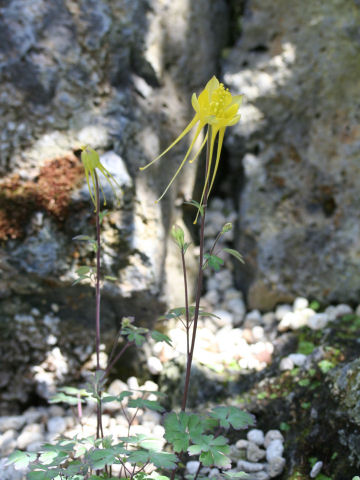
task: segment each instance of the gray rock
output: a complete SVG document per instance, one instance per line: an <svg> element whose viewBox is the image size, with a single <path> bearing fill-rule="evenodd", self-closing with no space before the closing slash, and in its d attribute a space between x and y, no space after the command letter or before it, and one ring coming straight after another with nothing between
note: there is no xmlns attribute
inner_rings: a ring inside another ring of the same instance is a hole
<svg viewBox="0 0 360 480"><path fill-rule="evenodd" d="M358 301L360 258L357 254L357 228L360 218L360 212L353 201L359 188L360 180L357 174L357 152L358 146L356 110L351 93L356 88L360 72L360 66L352 61L360 52L360 44L354 40L360 20L359 8L354 2L340 1L298 3L290 12L287 1L253 0L247 5L247 14L241 18L241 39L231 48L223 62L224 79L232 92L245 94L246 102L241 109L242 119L229 133L227 141L232 176L240 173L239 160L242 155L245 181L239 195L239 233L236 247L245 255L247 267L238 266L238 282L248 287L248 300L250 308L269 309L280 303L293 301L298 294L327 303L340 300L345 303ZM325 132L333 131L331 138L324 142ZM322 20L313 26L313 19L320 15ZM320 78L322 83L321 92L317 86ZM347 119L345 132L343 117Z"/></svg>
<svg viewBox="0 0 360 480"><path fill-rule="evenodd" d="M71 287L78 266L93 263L93 254L84 242L73 242L72 238L79 235L93 235L92 210L84 179L80 186L81 164L74 154L85 143L98 150L102 161L120 184L119 207L115 211L111 188L103 181L110 214L103 223L103 260L104 274L118 277L116 284L105 281L101 307L107 312L104 342L111 349L111 341L119 327L118 320L129 310L151 326L154 318L166 309L159 294L173 306L183 302L182 292L173 278L181 278L181 266L177 250L168 245L169 224L178 220L179 213L174 204L174 197L191 198L196 168L184 168L181 176L160 204L154 204L175 172L187 149L188 137L168 156L142 174L137 170L154 158L173 141L192 117L191 94L201 90L216 70L219 55L228 38L228 6L226 0L200 0L188 6L180 0L164 3L157 0L82 1L76 2L37 0L9 0L1 9L0 26L6 38L0 53L0 101L3 124L0 146L0 182L14 182L19 174L19 185L11 189L15 194L5 196L0 207L2 220L0 236L4 247L1 252L1 270L6 272L0 282L0 311L5 312L3 301L30 303L24 314L42 305L58 304L58 314L70 337L79 339L79 319L86 325L92 325L92 289L87 285ZM16 372L17 388L5 392L9 410L15 396L18 408L36 393L36 383L25 363L16 361L16 345L27 346L17 338L18 334L11 331L12 349L6 347L10 364L3 367L4 371ZM54 338L40 331L38 350L25 353L41 363L47 350L46 339L53 343ZM189 289L193 291L195 263L189 255ZM67 377L69 381L85 359L77 357ZM70 343L50 332L70 350ZM44 381L40 394L46 398L48 392ZM143 369L140 361L134 361L133 369ZM88 343L87 333L81 336Z"/></svg>

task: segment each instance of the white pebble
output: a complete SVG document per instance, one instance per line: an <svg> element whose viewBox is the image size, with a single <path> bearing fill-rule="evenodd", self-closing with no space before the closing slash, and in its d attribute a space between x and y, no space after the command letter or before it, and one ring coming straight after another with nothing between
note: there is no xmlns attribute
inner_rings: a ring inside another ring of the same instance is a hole
<svg viewBox="0 0 360 480"><path fill-rule="evenodd" d="M127 384L130 389L137 390L139 389L139 386L137 378L134 376L127 378Z"/></svg>
<svg viewBox="0 0 360 480"><path fill-rule="evenodd" d="M277 456L272 458L268 465L267 470L271 478L276 477L281 474L284 469L285 465L286 462L284 458L280 456Z"/></svg>
<svg viewBox="0 0 360 480"><path fill-rule="evenodd" d="M284 371L291 370L294 368L294 364L290 357L285 357L281 359L279 366L280 371Z"/></svg>
<svg viewBox="0 0 360 480"><path fill-rule="evenodd" d="M17 439L17 448L24 450L30 443L37 442L41 442L44 440L42 430L42 425L34 424L30 424L25 427Z"/></svg>
<svg viewBox="0 0 360 480"><path fill-rule="evenodd" d="M319 461L315 463L311 470L310 475L311 478L316 478L316 477L320 472L322 468L323 464L323 462L321 461Z"/></svg>
<svg viewBox="0 0 360 480"><path fill-rule="evenodd" d="M235 445L237 449L246 449L248 445L248 440L243 439L239 439L236 443Z"/></svg>
<svg viewBox="0 0 360 480"><path fill-rule="evenodd" d="M307 299L303 297L297 297L294 302L293 305L293 310L295 311L299 311L303 310L308 307L309 303Z"/></svg>
<svg viewBox="0 0 360 480"><path fill-rule="evenodd" d="M262 320L262 317L260 311L256 309L254 309L246 314L245 318L245 322L249 323L253 326L260 324Z"/></svg>
<svg viewBox="0 0 360 480"><path fill-rule="evenodd" d="M259 446L252 442L249 442L249 444L247 448L247 459L250 461L254 462L258 462L264 458L266 454L265 450L259 448Z"/></svg>
<svg viewBox="0 0 360 480"><path fill-rule="evenodd" d="M325 313L319 313L312 316L308 319L308 326L313 330L320 330L326 327L326 326L330 320L328 315L324 312Z"/></svg>
<svg viewBox="0 0 360 480"><path fill-rule="evenodd" d="M191 475L195 475L199 467L200 463L199 461L190 461L186 463L186 469L189 473Z"/></svg>
<svg viewBox="0 0 360 480"><path fill-rule="evenodd" d="M263 470L265 466L265 464L261 463L255 463L243 460L239 460L237 463L237 469L242 470L247 473L257 472Z"/></svg>
<svg viewBox="0 0 360 480"><path fill-rule="evenodd" d="M340 304L335 307L336 315L337 318L345 315L353 313L353 310L349 305L345 304Z"/></svg>
<svg viewBox="0 0 360 480"><path fill-rule="evenodd" d="M208 475L208 479L209 478L217 477L219 474L220 473L218 469L216 468L212 468L209 473Z"/></svg>
<svg viewBox="0 0 360 480"><path fill-rule="evenodd" d="M275 429L268 431L265 436L264 444L266 448L268 447L270 443L274 440L279 440L282 442L284 442L284 438L282 434L279 430Z"/></svg>
<svg viewBox="0 0 360 480"><path fill-rule="evenodd" d="M294 364L294 365L299 367L303 366L307 358L306 355L299 353L293 353L288 356L288 358L290 358Z"/></svg>
<svg viewBox="0 0 360 480"><path fill-rule="evenodd" d="M268 473L264 471L259 471L261 472L256 472L253 477L254 479L255 480L269 480L270 478L269 474Z"/></svg>
<svg viewBox="0 0 360 480"><path fill-rule="evenodd" d="M18 430L23 426L25 422L25 418L24 417L19 415L20 416L1 416L0 419L0 433L12 429Z"/></svg>
<svg viewBox="0 0 360 480"><path fill-rule="evenodd" d="M282 456L284 449L283 443L280 439L276 439L271 441L268 445L266 449L266 458L268 462L271 462L274 458Z"/></svg>
<svg viewBox="0 0 360 480"><path fill-rule="evenodd" d="M248 441L253 443L257 445L263 445L264 443L264 434L262 430L258 429L252 429L247 433L247 437Z"/></svg>
<svg viewBox="0 0 360 480"><path fill-rule="evenodd" d="M63 417L57 416L53 416L55 417L50 418L47 423L47 429L49 433L54 434L59 434L63 433L66 429L66 421Z"/></svg>
<svg viewBox="0 0 360 480"><path fill-rule="evenodd" d="M230 328L233 324L233 315L227 311L226 310L222 310L218 309L220 310L214 310L213 314L220 318L215 318L214 320L218 326L219 328L229 326Z"/></svg>
<svg viewBox="0 0 360 480"><path fill-rule="evenodd" d="M157 357L151 356L147 358L147 366L149 370L149 372L153 375L157 375L161 373L163 369L163 366L161 362Z"/></svg>
<svg viewBox="0 0 360 480"><path fill-rule="evenodd" d="M291 312L292 312L292 309L291 305L287 304L281 304L276 307L275 314L275 318L279 321L281 321L286 313Z"/></svg>
<svg viewBox="0 0 360 480"><path fill-rule="evenodd" d="M252 334L254 338L255 342L256 341L260 340L264 338L264 331L263 327L259 326L256 326L252 328Z"/></svg>

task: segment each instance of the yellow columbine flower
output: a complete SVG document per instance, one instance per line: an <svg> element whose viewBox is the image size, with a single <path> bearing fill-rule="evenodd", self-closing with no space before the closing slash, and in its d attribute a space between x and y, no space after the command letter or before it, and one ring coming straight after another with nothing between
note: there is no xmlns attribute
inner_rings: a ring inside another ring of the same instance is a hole
<svg viewBox="0 0 360 480"><path fill-rule="evenodd" d="M112 182L119 186L112 174L102 165L99 158L99 154L93 149L87 146L82 146L81 159L84 166L86 179L90 195L95 207L95 213L97 209L97 193L95 177L95 173L96 169L100 171L104 176L111 187L113 191L114 195L116 195L116 191ZM104 199L104 205L106 205L106 199L104 191L101 182L98 176L98 182L100 186ZM92 187L91 189L90 182L90 177L92 182Z"/></svg>
<svg viewBox="0 0 360 480"><path fill-rule="evenodd" d="M218 134L218 141L216 158L208 193L210 193L214 182L218 167L223 140L226 127L234 125L239 121L240 117L238 110L242 100L242 95L233 96L214 75L197 98L195 92L192 96L191 102L196 113L192 120L172 144L156 158L144 167L140 168L142 170L146 169L164 155L195 127L196 128L194 137L187 151L185 156L178 169L158 201L162 199L184 165L189 157L196 141L204 127L208 124L209 128L198 151L189 163L192 163L199 156L209 136L210 136L210 148L208 169L200 203L201 205L205 192L206 186L209 181L215 140Z"/></svg>

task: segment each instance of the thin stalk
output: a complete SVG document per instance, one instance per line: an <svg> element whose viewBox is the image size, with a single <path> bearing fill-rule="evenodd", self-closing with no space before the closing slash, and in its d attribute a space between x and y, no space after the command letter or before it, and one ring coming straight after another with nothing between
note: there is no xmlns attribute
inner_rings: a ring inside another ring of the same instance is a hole
<svg viewBox="0 0 360 480"><path fill-rule="evenodd" d="M97 247L96 252L96 286L95 284L96 292L96 316L95 320L96 326L96 370L99 371L100 369L100 303L101 299L100 286L100 274L101 264L100 255L101 251L100 232L100 205L99 184L98 177L96 171L95 172L96 204L96 243ZM101 391L99 392L100 398L97 403L97 438L103 438L102 413L101 395Z"/></svg>
<svg viewBox="0 0 360 480"><path fill-rule="evenodd" d="M108 375L112 368L116 363L119 359L130 346L134 345L134 342L128 342L130 343L126 343L120 351L108 365L104 373L103 378L103 379Z"/></svg>
<svg viewBox="0 0 360 480"><path fill-rule="evenodd" d="M203 201L202 200L203 214L201 215L200 238L200 243L199 264L197 285L194 315L192 333L191 345L189 353L187 357L187 363L184 389L181 410L185 412L188 398L191 369L196 338L197 326L199 315L200 301L203 283L203 271L204 249L204 237L205 219L209 189L209 183L207 180L205 187ZM209 166L211 137L211 131L209 127L209 131L207 143L206 163L205 174L205 180L207 177Z"/></svg>
<svg viewBox="0 0 360 480"><path fill-rule="evenodd" d="M190 320L189 310L188 297L187 272L186 270L185 255L184 248L182 248L181 251L182 265L184 281L184 292L185 300L186 322L186 329L187 351L187 357L189 356L190 352L190 340L189 338Z"/></svg>

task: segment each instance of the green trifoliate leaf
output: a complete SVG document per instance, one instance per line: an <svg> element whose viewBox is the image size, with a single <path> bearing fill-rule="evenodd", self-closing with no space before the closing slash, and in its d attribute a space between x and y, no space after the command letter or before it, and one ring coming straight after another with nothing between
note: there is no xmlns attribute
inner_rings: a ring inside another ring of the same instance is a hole
<svg viewBox="0 0 360 480"><path fill-rule="evenodd" d="M131 408L145 408L156 411L160 412L164 411L164 408L157 402L152 400L148 400L140 398L136 399L130 399L127 405Z"/></svg>
<svg viewBox="0 0 360 480"><path fill-rule="evenodd" d="M225 437L221 436L215 438L213 435L201 435L196 439L196 443L188 448L188 453L191 455L196 455L201 454L199 459L203 464L205 466L210 466L214 465L220 467L226 468L231 466L231 460L225 455L230 452L230 448L227 444L227 440Z"/></svg>
<svg viewBox="0 0 360 480"><path fill-rule="evenodd" d="M204 269L208 266L214 270L215 271L219 271L221 267L224 263L224 260L221 258L213 254L205 254L204 257L206 261L205 262L203 268Z"/></svg>
<svg viewBox="0 0 360 480"><path fill-rule="evenodd" d="M35 471L32 471L27 474L27 479L30 480L49 480L52 478L53 478L58 475L58 471L54 471L52 477L51 472L44 470L39 470Z"/></svg>
<svg viewBox="0 0 360 480"><path fill-rule="evenodd" d="M110 465L114 464L117 459L118 453L111 448L103 449L96 449L89 451L85 457L86 463L94 470L99 470L105 468L105 465Z"/></svg>
<svg viewBox="0 0 360 480"><path fill-rule="evenodd" d="M147 435L142 434L138 434L137 436L138 440L137 441L137 445L147 450L156 451L161 451L161 450L163 446L163 439L158 437L151 437Z"/></svg>
<svg viewBox="0 0 360 480"><path fill-rule="evenodd" d="M243 258L241 254L236 250L228 248L223 248L223 252L224 251L236 258L239 262L244 264L245 263Z"/></svg>
<svg viewBox="0 0 360 480"><path fill-rule="evenodd" d="M52 466L58 466L68 458L68 452L58 451L55 447L53 450L49 449L49 450L42 453L41 454L39 458L39 462L43 465Z"/></svg>
<svg viewBox="0 0 360 480"><path fill-rule="evenodd" d="M173 413L167 415L164 422L165 432L164 436L167 441L172 444L175 452L179 452L186 451L189 445L191 439L202 434L204 430L204 425L201 417L193 414L188 414L184 412L180 412L179 414Z"/></svg>
<svg viewBox="0 0 360 480"><path fill-rule="evenodd" d="M253 426L255 423L254 417L250 414L238 408L232 406L228 407L220 406L215 408L210 412L210 416L219 420L221 427L227 429L231 427L237 430L246 428L249 426Z"/></svg>
<svg viewBox="0 0 360 480"><path fill-rule="evenodd" d="M172 344L171 340L167 335L163 334L162 333L155 330L151 332L151 337L157 342L165 342L169 345L172 346Z"/></svg>
<svg viewBox="0 0 360 480"><path fill-rule="evenodd" d="M134 450L136 451L131 451L127 459L128 462L132 464L141 464L152 463L159 468L172 469L176 468L177 464L176 463L178 459L174 454L162 452L156 452L144 450Z"/></svg>
<svg viewBox="0 0 360 480"><path fill-rule="evenodd" d="M121 329L121 335L127 336L128 341L130 342L134 342L137 346L141 346L145 343L146 339L145 336L149 331L148 329L140 327L137 327L129 323L126 327ZM123 321L123 326L124 324L124 319Z"/></svg>
<svg viewBox="0 0 360 480"><path fill-rule="evenodd" d="M8 463L13 464L14 464L15 468L21 469L26 468L29 464L30 463L35 461L37 457L36 453L25 452L17 450L10 455L8 459Z"/></svg>

